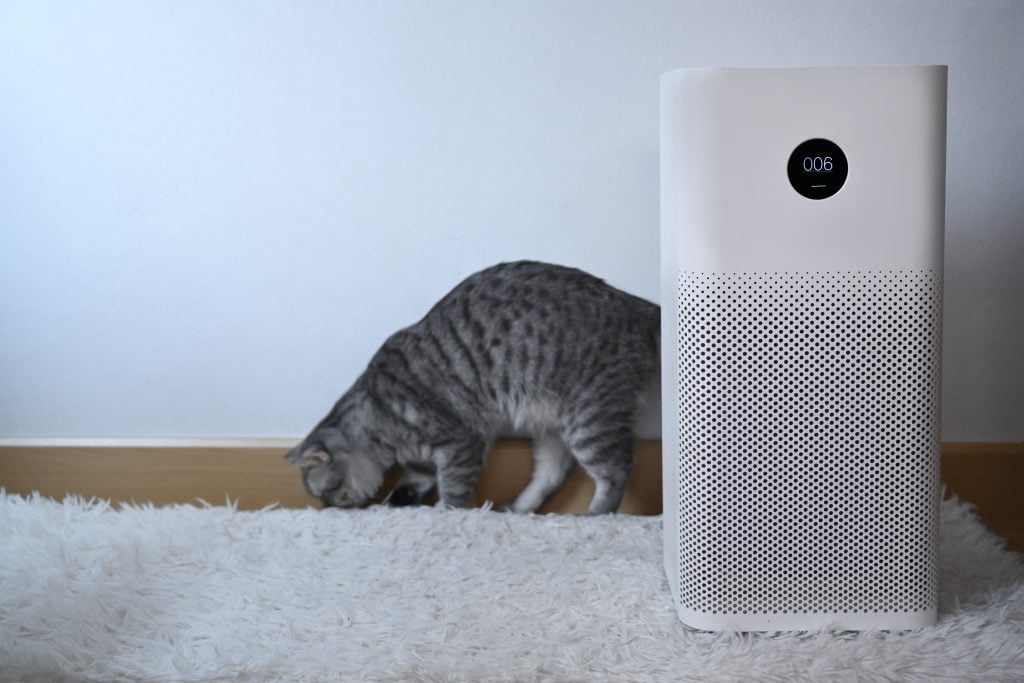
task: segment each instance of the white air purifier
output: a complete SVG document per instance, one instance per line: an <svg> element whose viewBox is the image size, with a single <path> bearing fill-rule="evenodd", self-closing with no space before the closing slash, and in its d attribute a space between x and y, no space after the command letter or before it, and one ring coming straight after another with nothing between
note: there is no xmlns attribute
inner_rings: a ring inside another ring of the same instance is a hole
<svg viewBox="0 0 1024 683"><path fill-rule="evenodd" d="M664 471L664 562L678 613L685 625L708 630L899 629L922 627L936 620L939 481L940 358L945 174L946 68L941 66L854 68L683 68L661 77L662 364Z"/></svg>

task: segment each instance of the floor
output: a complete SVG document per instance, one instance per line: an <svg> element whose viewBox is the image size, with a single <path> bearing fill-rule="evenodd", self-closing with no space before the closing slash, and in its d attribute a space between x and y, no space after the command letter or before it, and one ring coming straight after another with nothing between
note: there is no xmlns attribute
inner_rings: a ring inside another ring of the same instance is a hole
<svg viewBox="0 0 1024 683"><path fill-rule="evenodd" d="M0 446L0 485L10 492L27 493L36 490L50 497L62 497L68 493L111 499L162 504L200 499L219 504L230 498L242 508L255 509L275 502L285 507L302 507L316 504L303 491L297 472L282 459L284 448L249 445L245 447L165 447L157 448ZM942 452L942 478L948 490L977 506L977 512L991 530L1006 539L1009 547L1024 554L1024 444L970 444L946 443ZM478 487L478 504L488 500L498 503L510 501L529 479L531 465L529 441L505 440L497 443ZM635 470L619 512L631 514L660 514L662 505L660 441L642 441L637 444ZM594 489L589 480L578 472L542 511L576 513L584 511Z"/></svg>

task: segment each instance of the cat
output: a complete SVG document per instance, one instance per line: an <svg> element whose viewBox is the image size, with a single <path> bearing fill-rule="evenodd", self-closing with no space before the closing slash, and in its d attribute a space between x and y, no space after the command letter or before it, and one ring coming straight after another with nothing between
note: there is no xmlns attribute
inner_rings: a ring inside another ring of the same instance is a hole
<svg viewBox="0 0 1024 683"><path fill-rule="evenodd" d="M327 507L358 507L374 498L389 468L400 466L404 473L387 500L392 506L420 503L436 485L439 505L466 507L473 505L474 489L492 442L510 430L533 435L533 478L507 509L517 512L535 512L560 489L577 462L596 484L588 515L617 511L633 464L633 419L643 391L658 370L661 309L656 304L621 291L578 269L530 261L499 264L469 276L442 299L418 322L388 337L350 389L342 395L328 415L285 457L300 469L305 489Z"/></svg>

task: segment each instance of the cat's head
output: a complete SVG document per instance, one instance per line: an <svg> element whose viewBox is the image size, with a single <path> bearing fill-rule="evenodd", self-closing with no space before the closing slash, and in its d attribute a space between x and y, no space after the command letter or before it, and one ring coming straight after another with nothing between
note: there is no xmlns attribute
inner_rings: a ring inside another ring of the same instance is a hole
<svg viewBox="0 0 1024 683"><path fill-rule="evenodd" d="M285 455L286 459L300 468L304 487L310 495L320 499L325 507L361 507L374 498L384 479L386 467L379 459L346 439L335 429L318 429Z"/></svg>

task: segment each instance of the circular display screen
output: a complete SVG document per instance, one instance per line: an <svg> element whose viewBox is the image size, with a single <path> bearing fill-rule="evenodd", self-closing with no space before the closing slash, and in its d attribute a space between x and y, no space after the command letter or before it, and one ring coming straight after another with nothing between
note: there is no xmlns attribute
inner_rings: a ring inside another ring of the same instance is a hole
<svg viewBox="0 0 1024 683"><path fill-rule="evenodd" d="M827 139L818 138L808 140L798 145L789 158L788 167L788 177L794 189L803 196L815 200L825 199L834 195L841 189L847 179L848 169L846 156L839 146Z"/></svg>

